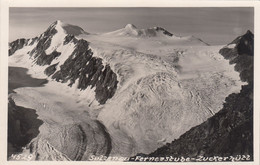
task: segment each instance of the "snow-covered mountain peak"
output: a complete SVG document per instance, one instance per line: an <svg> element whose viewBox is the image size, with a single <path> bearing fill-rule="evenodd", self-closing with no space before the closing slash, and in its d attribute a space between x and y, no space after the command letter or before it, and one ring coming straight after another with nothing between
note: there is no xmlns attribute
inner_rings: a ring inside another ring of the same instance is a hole
<svg viewBox="0 0 260 165"><path fill-rule="evenodd" d="M200 42L204 44L209 46L210 44L207 43L203 41L203 40L192 35L188 36L182 37L181 38L191 42Z"/></svg>
<svg viewBox="0 0 260 165"><path fill-rule="evenodd" d="M56 20L56 22L55 20L56 24L60 24L64 23L60 20Z"/></svg>
<svg viewBox="0 0 260 165"><path fill-rule="evenodd" d="M127 24L125 27L125 29L137 29L137 27L135 25L131 24Z"/></svg>
<svg viewBox="0 0 260 165"><path fill-rule="evenodd" d="M120 36L140 37L144 38L149 37L171 37L174 35L172 34L163 28L159 27L155 27L144 29L138 29L135 25L131 24L127 24L124 28L111 32L105 34L107 35Z"/></svg>
<svg viewBox="0 0 260 165"><path fill-rule="evenodd" d="M44 44L46 49L45 50L46 54L50 54L54 51L60 49L59 51L63 50L62 49L63 42L68 35L75 36L77 36L83 34L90 34L86 32L80 27L75 25L74 25L66 23L60 20L57 20L49 26L49 28L43 33L39 36L39 40Z"/></svg>
<svg viewBox="0 0 260 165"><path fill-rule="evenodd" d="M61 29L63 24L64 24L61 20L57 20L51 24L48 28L47 30L56 29L57 31L60 27Z"/></svg>
<svg viewBox="0 0 260 165"><path fill-rule="evenodd" d="M62 32L62 33L74 35L76 36L82 34L88 34L88 33L84 31L81 27L74 25L66 23L60 20L56 20L55 22L51 24L49 28L52 29L54 29L58 31L58 32Z"/></svg>
<svg viewBox="0 0 260 165"><path fill-rule="evenodd" d="M64 23L60 20L57 20L52 24L57 26L58 25L60 25Z"/></svg>

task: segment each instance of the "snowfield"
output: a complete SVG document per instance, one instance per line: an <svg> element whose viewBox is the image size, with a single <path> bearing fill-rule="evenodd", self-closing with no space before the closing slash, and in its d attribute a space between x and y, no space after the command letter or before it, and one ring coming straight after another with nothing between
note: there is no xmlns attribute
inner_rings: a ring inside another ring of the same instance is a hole
<svg viewBox="0 0 260 165"><path fill-rule="evenodd" d="M203 122L220 110L225 99L231 93L239 92L242 84L238 73L234 71L234 67L217 52L224 46L209 46L194 37L173 37L166 36L162 33L148 37L144 37L149 31L138 32L135 27L128 25L123 29L110 33L91 35L82 33L76 37L80 39L84 39L90 42L90 49L94 52L93 56L102 58L104 63L109 65L116 74L119 82L115 95L103 105L99 104L95 98L95 87L80 91L75 84L71 87L51 79L42 73L47 66L37 66L26 52L32 49L35 45L25 47L9 57L9 66L29 68L28 74L37 78L45 78L50 81L43 87L24 87L15 89L15 93L10 94L17 105L34 109L44 123L40 128L40 134L31 142L45 147L40 148L38 152L47 156L42 158L46 158L54 153L65 160L87 160L91 154L117 156L132 156L138 153L150 153L163 145L176 139L191 128ZM63 35L60 28L59 32L48 51L56 50L62 52L61 56L57 57L51 64L59 63L59 68L72 52L75 45L71 44L63 45ZM24 153L28 152L25 148Z"/></svg>

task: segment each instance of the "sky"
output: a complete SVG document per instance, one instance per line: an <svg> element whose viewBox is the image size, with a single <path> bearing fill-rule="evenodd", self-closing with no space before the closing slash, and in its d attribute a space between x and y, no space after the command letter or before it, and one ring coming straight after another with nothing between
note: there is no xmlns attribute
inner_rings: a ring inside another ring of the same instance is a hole
<svg viewBox="0 0 260 165"><path fill-rule="evenodd" d="M185 8L181 7L161 8L54 8L46 7L38 8L29 8L23 7L15 8L9 8L9 42L21 38L32 38L44 32L50 24L57 20L60 20L67 23L79 26L89 33L101 33L113 31L123 28L127 24L132 23L138 28L146 28L158 26L163 28L177 36L184 36L193 35L212 45L219 45L228 44L238 36L244 34L248 30L254 31L254 8L246 7L241 8L221 7L220 8L214 7L189 7Z"/></svg>

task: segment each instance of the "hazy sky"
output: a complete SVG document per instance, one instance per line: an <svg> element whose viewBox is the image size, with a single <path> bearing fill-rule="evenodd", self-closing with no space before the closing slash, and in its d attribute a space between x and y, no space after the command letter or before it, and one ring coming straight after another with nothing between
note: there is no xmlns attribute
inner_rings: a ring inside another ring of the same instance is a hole
<svg viewBox="0 0 260 165"><path fill-rule="evenodd" d="M9 42L19 38L31 38L44 32L48 27L52 23L56 20L61 20L67 23L77 25L81 27L86 31L92 33L99 33L113 31L122 28L129 23L133 24L139 28L147 28L157 26L163 27L170 32L176 35L181 36L193 35L201 39L210 44L226 44L230 42L239 35L241 35L248 30L254 31L254 8L223 8L208 8L210 7L198 8L26 8L10 8L10 21Z"/></svg>

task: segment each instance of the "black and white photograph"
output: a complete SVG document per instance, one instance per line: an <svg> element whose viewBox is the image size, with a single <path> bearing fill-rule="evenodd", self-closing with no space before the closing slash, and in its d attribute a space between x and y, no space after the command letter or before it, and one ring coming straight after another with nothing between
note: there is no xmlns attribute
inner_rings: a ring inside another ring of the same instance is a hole
<svg viewBox="0 0 260 165"><path fill-rule="evenodd" d="M189 164L205 162L225 162L254 163L256 159L254 143L254 101L254 62L255 48L254 44L255 24L255 6L198 7L91 7L86 6L76 7L8 7L8 52L0 55L7 57L8 77L6 81L8 85L6 104L7 109L6 152L6 162L23 161L63 161L112 162L166 162L170 164L181 162Z"/></svg>

